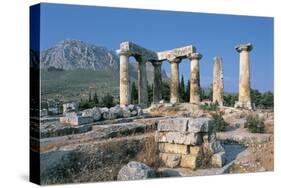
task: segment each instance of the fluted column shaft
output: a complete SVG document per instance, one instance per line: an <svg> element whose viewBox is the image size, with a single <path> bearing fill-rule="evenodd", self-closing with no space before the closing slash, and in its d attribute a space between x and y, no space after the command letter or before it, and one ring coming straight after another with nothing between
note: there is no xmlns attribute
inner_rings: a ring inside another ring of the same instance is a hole
<svg viewBox="0 0 281 188"><path fill-rule="evenodd" d="M129 71L128 67L129 61L129 54L125 52L121 52L119 53L120 59L120 106L122 106L130 104L130 88Z"/></svg>
<svg viewBox="0 0 281 188"><path fill-rule="evenodd" d="M199 61L202 57L202 55L198 53L193 53L189 56L190 62L191 60L190 77L190 103L193 103L198 104L200 101L200 80L199 65Z"/></svg>
<svg viewBox="0 0 281 188"><path fill-rule="evenodd" d="M145 61L140 58L136 58L138 62L138 96L138 101L139 105L143 108L146 108L148 105L148 85L146 69L146 61Z"/></svg>
<svg viewBox="0 0 281 188"><path fill-rule="evenodd" d="M171 75L170 92L170 103L178 103L179 101L179 64L181 60L177 58L174 59L170 60L169 59L171 66Z"/></svg>
<svg viewBox="0 0 281 188"><path fill-rule="evenodd" d="M223 80L222 63L222 58L220 57L214 57L213 70L213 103L218 103L221 107L223 104L223 97L224 87Z"/></svg>
<svg viewBox="0 0 281 188"><path fill-rule="evenodd" d="M154 62L152 63L154 67L154 75L153 92L153 103L158 103L162 98L162 73L161 66L162 62Z"/></svg>

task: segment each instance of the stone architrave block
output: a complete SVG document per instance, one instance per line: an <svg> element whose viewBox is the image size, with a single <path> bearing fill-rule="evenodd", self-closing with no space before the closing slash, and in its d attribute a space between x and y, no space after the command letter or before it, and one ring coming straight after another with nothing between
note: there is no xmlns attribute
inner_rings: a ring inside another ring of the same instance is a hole
<svg viewBox="0 0 281 188"><path fill-rule="evenodd" d="M160 120L158 124L158 131L167 132L186 132L188 128L188 122L190 118L172 118L170 119Z"/></svg>
<svg viewBox="0 0 281 188"><path fill-rule="evenodd" d="M206 133L210 131L212 131L212 130L214 126L214 122L215 124L214 120L210 119L211 118L207 118L201 117L203 118L194 118L189 120L188 125L188 132L192 133L196 133L201 132Z"/></svg>
<svg viewBox="0 0 281 188"><path fill-rule="evenodd" d="M181 156L180 154L163 153L162 153L158 154L160 155L160 158L162 161L167 167L172 168L176 167L180 164Z"/></svg>
<svg viewBox="0 0 281 188"><path fill-rule="evenodd" d="M177 144L164 143L160 143L159 146L159 151L163 153L167 153L180 154L189 154L189 146L185 145Z"/></svg>

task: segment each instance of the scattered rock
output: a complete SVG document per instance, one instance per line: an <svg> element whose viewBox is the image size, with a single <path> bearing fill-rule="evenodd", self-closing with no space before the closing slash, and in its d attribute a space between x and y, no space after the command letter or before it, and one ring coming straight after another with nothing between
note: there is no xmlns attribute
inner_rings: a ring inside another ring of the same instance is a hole
<svg viewBox="0 0 281 188"><path fill-rule="evenodd" d="M211 160L211 164L213 167L220 168L224 166L226 162L226 156L225 152L221 152L217 153L213 155L212 154Z"/></svg>
<svg viewBox="0 0 281 188"><path fill-rule="evenodd" d="M152 178L156 177L156 174L154 170L148 166L142 163L133 161L131 162L130 162L126 165L122 167L118 174L117 179L118 180L124 181L125 180L138 180Z"/></svg>

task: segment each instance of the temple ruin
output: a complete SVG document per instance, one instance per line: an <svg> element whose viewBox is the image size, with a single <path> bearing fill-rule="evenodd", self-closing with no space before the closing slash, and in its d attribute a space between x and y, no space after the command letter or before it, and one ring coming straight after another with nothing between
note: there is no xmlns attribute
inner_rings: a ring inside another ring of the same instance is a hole
<svg viewBox="0 0 281 188"><path fill-rule="evenodd" d="M179 65L183 59L190 59L190 103L196 104L200 104L200 76L199 61L202 57L202 54L198 53L195 47L190 45L160 52L155 52L128 41L121 43L118 52L120 59L120 105L125 106L131 104L129 68L129 58L134 57L137 63L138 71L138 102L140 106L144 108L148 107L148 92L147 88L148 86L146 69L146 65L149 61L153 65L154 69L153 92L153 103L159 103L162 99L161 89L162 87L162 73L161 68L163 61L168 61L171 66L170 95L170 103L174 104L179 102ZM249 54L252 48L252 44L243 44L236 47L236 49L240 54L240 71L239 94L239 101L234 105L237 107L241 107L249 109L252 109L250 93L250 77ZM213 102L217 102L221 107L223 104L223 91L224 87L223 84L222 61L220 57L214 57L213 80Z"/></svg>

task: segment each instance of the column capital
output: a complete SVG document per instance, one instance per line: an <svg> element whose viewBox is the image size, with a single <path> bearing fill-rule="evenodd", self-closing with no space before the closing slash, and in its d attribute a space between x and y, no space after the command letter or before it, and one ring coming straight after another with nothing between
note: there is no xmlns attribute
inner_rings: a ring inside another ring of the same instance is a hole
<svg viewBox="0 0 281 188"><path fill-rule="evenodd" d="M181 58L175 57L169 57L168 59L169 63L172 63L170 64L175 63L180 63L181 62Z"/></svg>
<svg viewBox="0 0 281 188"><path fill-rule="evenodd" d="M151 63L154 67L161 66L162 65L162 61L150 61Z"/></svg>
<svg viewBox="0 0 281 188"><path fill-rule="evenodd" d="M198 53L191 53L188 57L189 60L194 60L195 59L199 60L204 56L202 54Z"/></svg>
<svg viewBox="0 0 281 188"><path fill-rule="evenodd" d="M236 45L235 47L236 51L240 53L240 52L244 51L248 51L248 52L252 50L253 48L252 44L250 43L246 43L248 44L244 44Z"/></svg>
<svg viewBox="0 0 281 188"><path fill-rule="evenodd" d="M122 55L130 56L130 54L131 56L130 51L118 50L116 51L119 56Z"/></svg>

